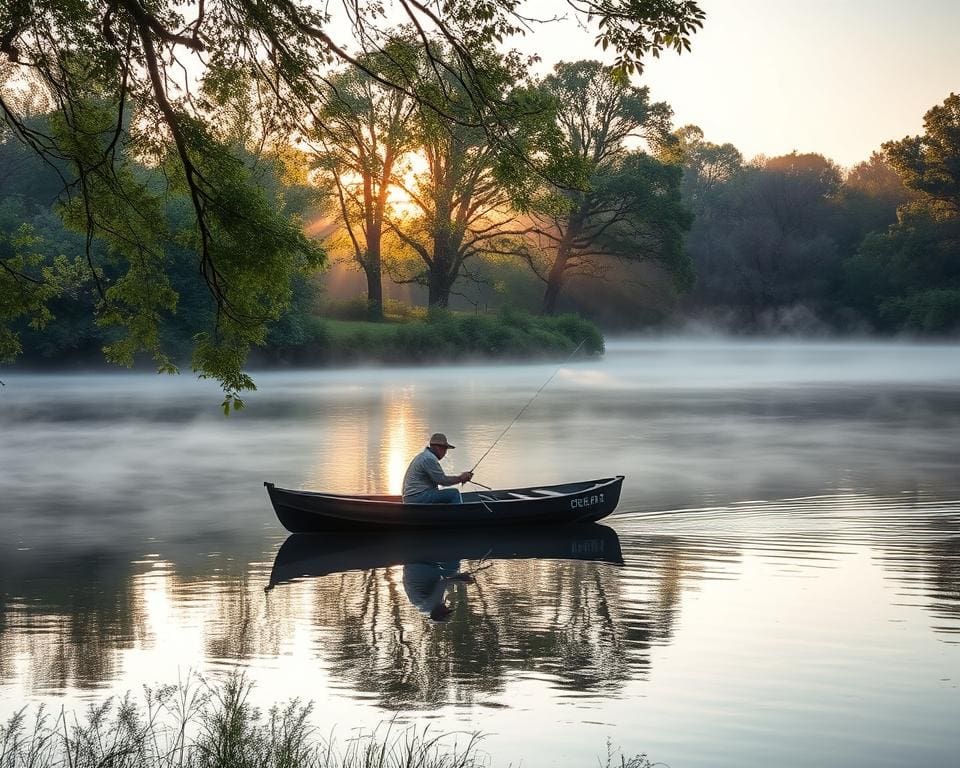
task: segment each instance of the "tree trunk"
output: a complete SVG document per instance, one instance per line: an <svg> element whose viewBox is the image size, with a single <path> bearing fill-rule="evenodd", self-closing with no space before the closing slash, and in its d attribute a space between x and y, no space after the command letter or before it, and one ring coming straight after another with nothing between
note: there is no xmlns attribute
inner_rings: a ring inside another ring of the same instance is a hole
<svg viewBox="0 0 960 768"><path fill-rule="evenodd" d="M554 262L549 273L542 306L541 315L555 315L557 300L562 287L565 274L565 269L571 248L569 236L565 236L559 244Z"/></svg>
<svg viewBox="0 0 960 768"><path fill-rule="evenodd" d="M563 268L562 263L558 257L555 261L549 276L543 299L541 314L546 315L553 315L556 311L556 302L562 286Z"/></svg>
<svg viewBox="0 0 960 768"><path fill-rule="evenodd" d="M428 287L428 306L446 309L449 303L449 290L445 290L442 286L431 283Z"/></svg>
<svg viewBox="0 0 960 768"><path fill-rule="evenodd" d="M449 277L439 264L435 263L438 266L431 267L428 273L428 306L432 307L447 308L449 304L449 296L452 286L452 282Z"/></svg>
<svg viewBox="0 0 960 768"><path fill-rule="evenodd" d="M381 254L381 229L378 221L375 226L367 227L367 249L363 265L367 280L368 319L376 321L383 321L383 300Z"/></svg>
<svg viewBox="0 0 960 768"><path fill-rule="evenodd" d="M449 304L449 294L457 275L452 273L456 257L455 249L448 230L444 228L434 234L433 256L428 273L428 306L446 308Z"/></svg>
<svg viewBox="0 0 960 768"><path fill-rule="evenodd" d="M549 274L543 300L541 314L551 315L555 313L557 300L564 281L566 265L573 248L573 244L583 227L585 215L581 207L570 220L567 229L558 245L555 259Z"/></svg>
<svg viewBox="0 0 960 768"><path fill-rule="evenodd" d="M383 320L383 303L382 282L379 268L374 269L371 265L365 265L364 269L367 280L367 318L374 321L379 321Z"/></svg>

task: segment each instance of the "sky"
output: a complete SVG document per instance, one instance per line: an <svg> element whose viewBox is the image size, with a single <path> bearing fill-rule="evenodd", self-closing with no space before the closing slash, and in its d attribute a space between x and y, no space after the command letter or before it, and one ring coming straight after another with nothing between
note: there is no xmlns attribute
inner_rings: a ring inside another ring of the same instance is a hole
<svg viewBox="0 0 960 768"><path fill-rule="evenodd" d="M649 59L637 83L649 85L653 99L667 101L674 109L676 126L693 123L703 128L707 141L733 143L748 159L760 154L771 156L792 152L819 152L848 168L865 159L885 141L923 132L923 113L960 89L960 0L698 0L707 15L703 29L694 36L690 53L664 53L660 59ZM518 49L540 55L544 72L557 61L605 57L593 44L594 33L569 20L539 26L514 42ZM543 18L568 11L568 6L559 0L533 0L527 6Z"/></svg>

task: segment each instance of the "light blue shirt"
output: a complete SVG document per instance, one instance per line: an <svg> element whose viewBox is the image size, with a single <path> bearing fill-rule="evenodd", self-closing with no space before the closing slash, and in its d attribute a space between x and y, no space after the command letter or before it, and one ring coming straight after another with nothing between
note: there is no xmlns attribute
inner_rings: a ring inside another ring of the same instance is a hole
<svg viewBox="0 0 960 768"><path fill-rule="evenodd" d="M403 478L402 494L404 498L416 495L428 490L435 490L441 485L445 486L456 485L459 481L459 476L450 476L445 474L436 455L427 447L412 460Z"/></svg>

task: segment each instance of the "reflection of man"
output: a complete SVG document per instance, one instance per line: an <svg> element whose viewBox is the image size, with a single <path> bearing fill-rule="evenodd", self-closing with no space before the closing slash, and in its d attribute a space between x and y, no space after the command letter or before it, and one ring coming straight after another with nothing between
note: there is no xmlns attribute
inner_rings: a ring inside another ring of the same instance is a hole
<svg viewBox="0 0 960 768"><path fill-rule="evenodd" d="M459 572L459 560L439 563L409 563L404 565L403 576L403 585L408 598L417 610L438 622L447 620L453 611L445 602L446 589L451 585L453 577L463 577Z"/></svg>
<svg viewBox="0 0 960 768"><path fill-rule="evenodd" d="M462 504L461 492L455 488L442 488L438 486L450 486L469 481L473 476L473 472L465 471L456 476L446 475L440 464L448 450L456 447L449 444L445 435L441 433L436 433L431 436L429 445L412 460L404 476L402 494L404 503L435 503Z"/></svg>

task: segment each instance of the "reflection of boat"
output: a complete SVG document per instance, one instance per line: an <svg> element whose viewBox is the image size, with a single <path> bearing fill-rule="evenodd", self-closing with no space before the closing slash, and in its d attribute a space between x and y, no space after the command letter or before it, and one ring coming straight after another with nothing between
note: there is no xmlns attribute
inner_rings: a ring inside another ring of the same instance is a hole
<svg viewBox="0 0 960 768"><path fill-rule="evenodd" d="M378 535L355 533L332 533L321 537L299 534L290 535L277 553L270 579L270 587L303 576L321 576L352 570L365 570L411 563L437 563L462 560L496 559L528 559L532 558L601 561L619 564L623 562L618 536L614 530L606 526L593 523L567 526L552 530L536 529L514 529L507 532L497 532L487 529L456 531L427 531L401 532Z"/></svg>
<svg viewBox="0 0 960 768"><path fill-rule="evenodd" d="M277 488L271 482L265 485L280 522L292 532L443 528L464 528L547 525L594 522L612 513L619 500L623 476L561 485L464 493L462 505L438 504L404 504L400 496L351 496Z"/></svg>

